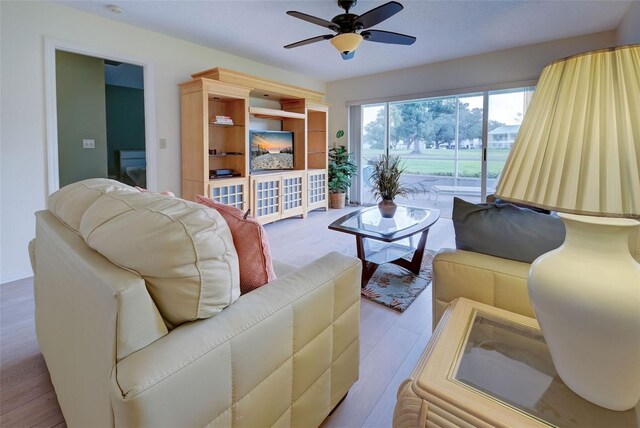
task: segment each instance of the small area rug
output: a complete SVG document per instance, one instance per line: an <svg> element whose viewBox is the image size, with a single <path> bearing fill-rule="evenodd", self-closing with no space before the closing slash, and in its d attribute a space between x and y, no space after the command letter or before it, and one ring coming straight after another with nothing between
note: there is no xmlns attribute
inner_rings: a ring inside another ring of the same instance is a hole
<svg viewBox="0 0 640 428"><path fill-rule="evenodd" d="M436 251L425 250L419 276L395 264L387 263L380 265L369 281L366 287L361 290L362 296L377 303L387 306L400 312L404 312L423 290L428 286L431 281L432 275L432 264Z"/></svg>

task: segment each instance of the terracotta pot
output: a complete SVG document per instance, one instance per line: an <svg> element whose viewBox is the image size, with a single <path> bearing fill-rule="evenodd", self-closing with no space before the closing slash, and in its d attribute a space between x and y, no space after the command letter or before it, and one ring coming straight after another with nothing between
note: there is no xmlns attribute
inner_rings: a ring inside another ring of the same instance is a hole
<svg viewBox="0 0 640 428"><path fill-rule="evenodd" d="M394 216L397 209L397 206L393 200L387 199L383 199L378 205L381 214L383 218L391 218Z"/></svg>
<svg viewBox="0 0 640 428"><path fill-rule="evenodd" d="M345 198L346 194L344 193L329 193L329 207L332 208L341 209L345 207Z"/></svg>

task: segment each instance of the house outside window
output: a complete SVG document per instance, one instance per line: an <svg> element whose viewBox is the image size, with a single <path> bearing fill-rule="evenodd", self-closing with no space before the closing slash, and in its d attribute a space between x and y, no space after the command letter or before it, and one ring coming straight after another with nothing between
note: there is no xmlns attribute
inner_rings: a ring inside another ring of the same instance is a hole
<svg viewBox="0 0 640 428"><path fill-rule="evenodd" d="M520 127L520 123L515 125L503 125L488 132L488 139L487 148L507 148L511 149L515 140L517 134Z"/></svg>

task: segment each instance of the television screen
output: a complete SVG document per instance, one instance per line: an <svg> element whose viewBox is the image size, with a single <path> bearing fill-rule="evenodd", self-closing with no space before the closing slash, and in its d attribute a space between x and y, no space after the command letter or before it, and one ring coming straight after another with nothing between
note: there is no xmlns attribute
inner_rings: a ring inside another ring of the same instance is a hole
<svg viewBox="0 0 640 428"><path fill-rule="evenodd" d="M251 163L251 170L280 170L293 169L293 133L285 131L250 131Z"/></svg>

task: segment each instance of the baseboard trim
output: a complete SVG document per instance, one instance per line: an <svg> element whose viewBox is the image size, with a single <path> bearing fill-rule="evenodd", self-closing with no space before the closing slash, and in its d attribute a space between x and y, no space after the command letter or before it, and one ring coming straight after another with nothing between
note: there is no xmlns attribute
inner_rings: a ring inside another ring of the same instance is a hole
<svg viewBox="0 0 640 428"><path fill-rule="evenodd" d="M33 277L33 272L30 270L27 271L19 272L7 275L4 275L0 276L0 286L4 285L8 283L27 278L32 277Z"/></svg>

